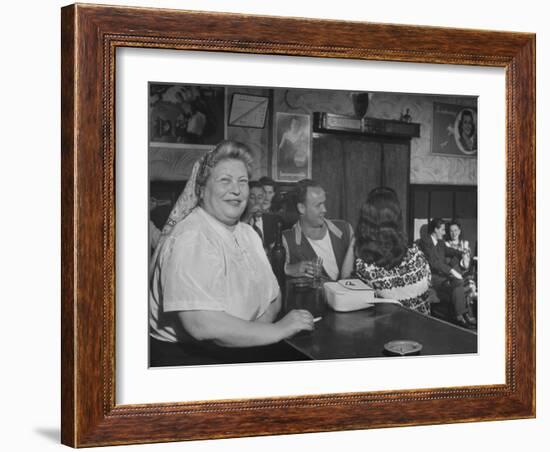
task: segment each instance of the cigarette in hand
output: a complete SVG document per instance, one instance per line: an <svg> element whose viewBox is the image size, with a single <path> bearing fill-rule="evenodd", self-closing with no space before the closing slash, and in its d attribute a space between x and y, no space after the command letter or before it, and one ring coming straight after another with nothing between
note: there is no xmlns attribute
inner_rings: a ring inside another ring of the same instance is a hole
<svg viewBox="0 0 550 452"><path fill-rule="evenodd" d="M322 318L320 315L319 317L315 317L313 320L314 324L315 323L321 320Z"/></svg>

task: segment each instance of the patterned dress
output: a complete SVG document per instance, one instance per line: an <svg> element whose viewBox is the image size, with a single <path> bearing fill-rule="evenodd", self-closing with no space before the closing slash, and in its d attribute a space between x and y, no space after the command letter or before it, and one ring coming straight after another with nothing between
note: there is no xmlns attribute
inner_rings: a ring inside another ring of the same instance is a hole
<svg viewBox="0 0 550 452"><path fill-rule="evenodd" d="M463 274L465 295L468 305L474 305L477 301L477 288L475 275L472 274L470 263L470 256L471 252L468 240L460 240L456 243L449 241L445 242L446 246L468 254L459 262L450 262L454 269Z"/></svg>
<svg viewBox="0 0 550 452"><path fill-rule="evenodd" d="M360 258L356 258L355 270L356 276L373 288L378 297L392 299L401 302L404 306L426 315L430 314L429 292L431 273L427 258L414 244L406 253L400 264L389 270L367 263Z"/></svg>

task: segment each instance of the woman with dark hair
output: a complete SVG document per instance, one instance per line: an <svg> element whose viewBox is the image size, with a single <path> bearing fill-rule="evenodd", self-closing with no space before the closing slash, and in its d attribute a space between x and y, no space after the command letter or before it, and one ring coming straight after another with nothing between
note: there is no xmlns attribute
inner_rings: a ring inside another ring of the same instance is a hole
<svg viewBox="0 0 550 452"><path fill-rule="evenodd" d="M464 277L464 287L466 303L471 311L477 300L477 289L475 279L475 274L472 274L472 268L471 264L472 254L468 240L462 238L462 230L461 225L458 221L453 219L449 223L449 227L448 240L445 241L445 245L462 253L462 257L453 259L449 264Z"/></svg>
<svg viewBox="0 0 550 452"><path fill-rule="evenodd" d="M461 112L461 115L458 124L458 129L459 135L458 139L459 147L462 147L462 150L468 153L470 153L477 150L477 139L475 122L473 113L470 109L466 109Z"/></svg>
<svg viewBox="0 0 550 452"><path fill-rule="evenodd" d="M421 243L422 249L425 254L430 266L432 274L431 284L441 301L446 305L451 306L452 320L458 325L469 328L476 326L476 319L470 314L465 297L463 276L458 270L451 265L454 261L463 259L463 253L445 245L443 239L445 235L446 226L444 220L440 218L433 218L428 224L428 236L424 238Z"/></svg>
<svg viewBox="0 0 550 452"><path fill-rule="evenodd" d="M459 222L455 220L451 220L448 225L449 229L448 240L445 241L446 246L453 248L460 251L464 253L470 253L470 249L469 242L462 238L462 230L461 226Z"/></svg>
<svg viewBox="0 0 550 452"><path fill-rule="evenodd" d="M355 235L355 274L364 282L374 288L378 297L397 300L407 307L426 315L430 315L430 295L429 284L431 276L430 268L424 254L415 246L407 247L406 240L403 232L401 208L395 192L391 188L381 187L371 191L362 207Z"/></svg>

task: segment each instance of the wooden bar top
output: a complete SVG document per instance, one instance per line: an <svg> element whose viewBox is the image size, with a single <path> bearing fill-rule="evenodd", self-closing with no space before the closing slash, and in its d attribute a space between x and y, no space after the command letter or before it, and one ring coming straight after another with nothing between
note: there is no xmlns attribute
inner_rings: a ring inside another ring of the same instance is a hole
<svg viewBox="0 0 550 452"><path fill-rule="evenodd" d="M336 312L326 305L322 289L298 290L287 290L286 310L295 308L310 310L315 317L322 317L315 325L315 331L301 333L287 340L289 344L312 359L334 359L380 357L385 356L384 343L395 340L411 340L422 344L421 355L468 354L477 353L477 333L430 316L426 316L397 304L379 303L367 309L350 312Z"/></svg>

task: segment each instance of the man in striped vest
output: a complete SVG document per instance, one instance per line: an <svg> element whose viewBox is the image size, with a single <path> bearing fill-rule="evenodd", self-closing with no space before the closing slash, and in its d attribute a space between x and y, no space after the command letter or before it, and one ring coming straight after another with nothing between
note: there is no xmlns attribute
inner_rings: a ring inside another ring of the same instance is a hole
<svg viewBox="0 0 550 452"><path fill-rule="evenodd" d="M325 218L326 210L325 204L326 198L325 190L316 182L310 179L303 179L297 183L296 204L299 215L299 219L292 228L283 232L283 242L286 252L285 274L290 277L313 277L315 272L315 261L319 256L322 260L322 274L325 279L334 280L340 279L342 267L346 254L351 251L353 235L353 230L350 224L342 220L329 220Z"/></svg>

